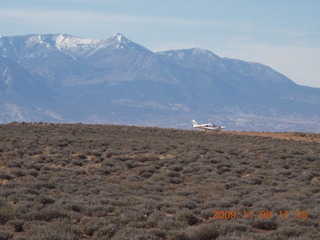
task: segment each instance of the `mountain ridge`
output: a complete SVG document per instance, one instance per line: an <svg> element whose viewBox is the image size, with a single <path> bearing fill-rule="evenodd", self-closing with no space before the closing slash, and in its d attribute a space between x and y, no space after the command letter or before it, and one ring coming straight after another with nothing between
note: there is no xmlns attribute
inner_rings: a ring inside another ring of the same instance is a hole
<svg viewBox="0 0 320 240"><path fill-rule="evenodd" d="M263 64L221 57L208 50L197 48L154 52L130 40L118 32L106 40L95 40L80 38L64 34L34 34L22 36L0 37L0 55L18 64L32 76L41 88L50 88L54 100L48 105L42 105L44 109L48 108L59 115L57 121L98 123L117 123L188 128L190 119L194 118L214 120L233 129L262 130L288 130L319 131L320 111L318 107L320 100L320 89L300 86L282 74ZM311 120L312 124L302 125L303 120ZM42 104L40 100L32 102L34 106ZM17 100L15 104L22 107L22 104ZM16 77L19 82L24 77ZM27 95L32 99L32 92ZM44 115L43 121L48 121Z"/></svg>

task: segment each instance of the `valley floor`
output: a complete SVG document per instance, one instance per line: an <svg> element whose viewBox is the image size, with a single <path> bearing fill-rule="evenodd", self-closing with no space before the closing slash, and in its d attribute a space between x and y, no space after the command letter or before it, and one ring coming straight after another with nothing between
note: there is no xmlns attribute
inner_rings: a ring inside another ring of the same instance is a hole
<svg viewBox="0 0 320 240"><path fill-rule="evenodd" d="M280 239L320 239L320 155L319 134L293 133L215 132L107 125L61 124L16 124L0 125L0 239L37 240L125 239L139 239L203 240L216 239L221 240Z"/></svg>

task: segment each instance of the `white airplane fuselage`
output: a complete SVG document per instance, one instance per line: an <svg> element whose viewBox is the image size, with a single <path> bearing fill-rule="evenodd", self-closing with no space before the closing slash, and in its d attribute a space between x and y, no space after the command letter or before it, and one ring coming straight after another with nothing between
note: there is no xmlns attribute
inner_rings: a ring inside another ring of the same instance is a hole
<svg viewBox="0 0 320 240"><path fill-rule="evenodd" d="M218 131L226 127L223 126L218 126L211 123L201 124L196 124L198 123L194 120L192 120L193 124L193 127L197 129L207 130L211 130Z"/></svg>

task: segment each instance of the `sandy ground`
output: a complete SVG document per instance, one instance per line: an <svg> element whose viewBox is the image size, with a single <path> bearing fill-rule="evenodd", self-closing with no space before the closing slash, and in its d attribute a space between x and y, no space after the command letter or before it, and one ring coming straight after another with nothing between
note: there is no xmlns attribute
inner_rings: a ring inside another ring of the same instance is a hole
<svg viewBox="0 0 320 240"><path fill-rule="evenodd" d="M225 131L222 133L229 134L234 134L251 136L255 136L270 137L274 138L291 140L302 141L320 142L320 134L311 133L291 132L265 132L237 131Z"/></svg>

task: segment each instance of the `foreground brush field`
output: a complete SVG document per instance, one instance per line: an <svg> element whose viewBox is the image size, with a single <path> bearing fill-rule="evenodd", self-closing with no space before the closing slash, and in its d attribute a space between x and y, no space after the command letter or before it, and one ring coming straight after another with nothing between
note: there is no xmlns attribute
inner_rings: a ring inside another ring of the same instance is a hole
<svg viewBox="0 0 320 240"><path fill-rule="evenodd" d="M246 133L224 132L219 133L153 128L102 125L64 124L15 124L0 125L0 239L35 240L80 240L84 239L141 240L205 240L214 239L223 240L320 239L320 135L300 133L274 134L260 137L257 133Z"/></svg>

